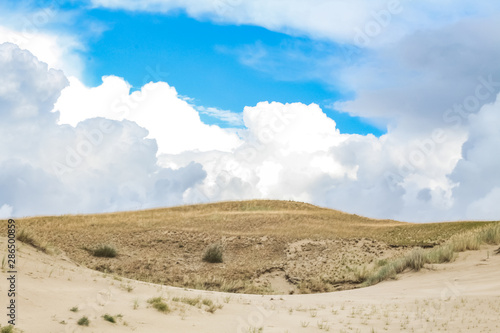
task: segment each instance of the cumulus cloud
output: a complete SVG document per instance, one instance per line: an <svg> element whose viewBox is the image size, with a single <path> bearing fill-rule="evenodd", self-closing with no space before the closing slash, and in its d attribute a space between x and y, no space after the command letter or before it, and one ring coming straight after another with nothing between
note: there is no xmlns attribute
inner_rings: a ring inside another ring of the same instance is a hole
<svg viewBox="0 0 500 333"><path fill-rule="evenodd" d="M185 2L170 0L124 1L107 0L93 0L93 6L133 11L168 12L184 9L191 17L233 24L251 24L292 35L305 35L311 37L312 42L296 41L281 46L259 44L239 46L235 49L221 48L224 52L234 54L242 64L264 72L278 80L307 80L320 81L354 98L335 104L335 109L356 116L385 122L394 131L398 130L402 135L412 133L418 136L439 127L449 127L455 125L457 117L463 118L455 107L465 103L468 113L477 112L483 104L492 102L500 89L500 68L497 60L500 55L500 36L494 32L500 30L500 3L489 1L471 3L466 0L437 2L431 1L340 1L318 0L305 2L295 1L200 0ZM470 96L476 94L479 88L479 103L471 104ZM459 125L466 125L464 120Z"/></svg>
<svg viewBox="0 0 500 333"><path fill-rule="evenodd" d="M38 61L30 52L19 49L15 44L0 44L0 110L2 139L0 143L0 189L0 204L2 214L24 215L98 212L151 207L182 203L183 193L207 176L199 164L191 163L175 170L159 167L156 158L157 146L155 141L147 138L148 132L133 122L125 120L119 121L102 118L92 118L81 122L75 127L57 124L57 113L52 113L53 106L61 91L69 83L62 72L51 69L45 64Z"/></svg>
<svg viewBox="0 0 500 333"><path fill-rule="evenodd" d="M149 133L148 138L154 138L158 144L159 153L174 154L190 150L208 151L212 150L231 151L241 143L237 134L226 131L215 125L208 125L202 122L199 114L195 108L179 96L175 88L170 86L166 82L149 83L143 86L140 91L130 92L130 85L121 78L113 76L103 77L103 82L100 86L93 88L86 87L76 78L71 78L69 87L63 90L60 98L54 108L55 111L60 112L60 123L74 125L83 120L95 117L104 117L108 119L119 120L128 119L147 129Z"/></svg>
<svg viewBox="0 0 500 333"><path fill-rule="evenodd" d="M236 137L235 130L209 126L200 121L195 109L177 96L176 90L165 83L147 84L139 91L130 93L128 84L118 77L106 77L100 87L88 88L76 82L59 97L61 90L70 83L60 71L53 70L13 44L2 44L0 48L1 75L0 110L3 139L0 143L0 187L11 190L0 192L1 214L24 215L98 212L133 209L201 202L258 198L290 199L304 201L373 217L418 221L471 217L492 217L497 213L487 207L497 198L500 181L496 176L481 178L482 173L493 174L500 162L490 156L498 147L496 127L499 122L498 103L485 106L475 115L470 117L470 131L458 131L446 128L409 135L396 131L387 133L381 137L341 134L333 121L315 104L263 102L243 110L244 127L238 130L237 143L226 150L220 143L220 135L226 139ZM209 143L206 150L199 149L200 141L183 142L183 131L163 137L150 138L155 120L167 128L181 127L199 141L199 133L206 133L201 139ZM120 113L113 109L117 102L130 107ZM58 112L51 112L57 99L62 121L58 123ZM167 143L158 154L157 141Z"/></svg>
<svg viewBox="0 0 500 333"><path fill-rule="evenodd" d="M381 137L340 134L335 124L316 104L306 105L299 103L287 104L263 102L254 107L246 107L244 111L245 130L241 132L244 143L231 153L218 152L202 153L193 152L175 155L164 155L159 157L160 164L181 166L193 161L202 164L207 173L206 180L184 194L187 202L260 198L290 199L310 202L324 206L379 218L392 218L414 221L427 221L446 218L452 204L451 192L455 184L446 177L453 169L460 158L460 150L465 137L456 135L453 131L425 135L411 140L390 133Z"/></svg>
<svg viewBox="0 0 500 333"><path fill-rule="evenodd" d="M456 202L456 215L469 218L498 219L500 213L498 205L500 182L500 157L498 153L500 146L500 102L499 95L494 103L486 104L478 113L469 115L470 123L468 141L462 146L462 154L463 158L459 161L450 178L457 182L458 186L454 190L454 195Z"/></svg>

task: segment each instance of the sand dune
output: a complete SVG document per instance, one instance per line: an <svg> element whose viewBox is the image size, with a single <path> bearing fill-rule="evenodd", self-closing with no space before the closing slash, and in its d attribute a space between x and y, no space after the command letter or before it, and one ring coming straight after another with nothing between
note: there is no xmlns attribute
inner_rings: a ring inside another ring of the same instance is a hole
<svg viewBox="0 0 500 333"><path fill-rule="evenodd" d="M263 332L397 332L401 331L414 332L500 332L500 298L500 255L492 255L496 247L485 247L481 250L460 253L456 261L450 264L433 265L417 273L413 272L401 275L396 281L388 281L367 288L323 294L270 296L232 294L176 288L125 279L80 267L62 255L50 256L28 246L18 243L18 320L16 327L26 332L258 332L261 327ZM213 313L208 312L208 305L192 306L181 301L182 297L209 299L216 305L223 305ZM170 308L170 313L162 313L151 307L147 300L161 295ZM78 325L77 320L86 315L91 322L88 327ZM111 323L103 319L104 313L116 317L116 323ZM6 283L2 282L0 291L4 300ZM6 238L1 238L1 248L6 249ZM78 312L69 311L77 306Z"/></svg>

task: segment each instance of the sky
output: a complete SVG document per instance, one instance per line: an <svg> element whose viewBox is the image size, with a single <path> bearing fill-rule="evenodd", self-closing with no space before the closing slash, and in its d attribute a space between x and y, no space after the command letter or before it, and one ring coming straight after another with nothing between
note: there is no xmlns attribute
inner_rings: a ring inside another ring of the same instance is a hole
<svg viewBox="0 0 500 333"><path fill-rule="evenodd" d="M499 220L500 214L500 105L500 34L500 3L491 0L474 3L467 1L354 0L349 2L338 0L285 1L273 0L143 0L84 0L7 1L0 5L0 218L24 216L108 212L227 200L272 199L303 201L364 216L415 222L462 220Z"/></svg>

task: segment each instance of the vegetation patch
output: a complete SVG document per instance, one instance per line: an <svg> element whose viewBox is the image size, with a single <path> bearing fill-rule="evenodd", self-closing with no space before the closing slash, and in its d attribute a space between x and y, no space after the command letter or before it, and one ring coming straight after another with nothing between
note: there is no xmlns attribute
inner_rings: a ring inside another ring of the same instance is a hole
<svg viewBox="0 0 500 333"><path fill-rule="evenodd" d="M104 314L106 315L103 315L103 319L111 323L116 323L116 321L114 317L108 314Z"/></svg>
<svg viewBox="0 0 500 333"><path fill-rule="evenodd" d="M92 255L96 257L111 258L115 258L118 254L116 249L112 246L110 245L102 244L92 249L85 248L92 254Z"/></svg>
<svg viewBox="0 0 500 333"><path fill-rule="evenodd" d="M191 306L195 306L199 304L201 300L201 297L191 297L193 298L187 297L183 297L179 299L177 298L176 300L175 298L172 300L177 301L179 301L183 303L187 304Z"/></svg>
<svg viewBox="0 0 500 333"><path fill-rule="evenodd" d="M78 325L83 326L89 326L90 322L88 318L85 316L84 316L80 318L77 322Z"/></svg>
<svg viewBox="0 0 500 333"><path fill-rule="evenodd" d="M10 325L9 326L5 326L1 328L0 332L3 333L12 333L16 332L14 330L14 326Z"/></svg>
<svg viewBox="0 0 500 333"><path fill-rule="evenodd" d="M60 249L73 261L87 267L131 279L179 287L237 293L261 294L284 293L311 293L359 288L359 281L364 281L384 267L381 273L393 276L408 264L418 269L423 259L430 262L452 262L456 251L477 248L482 242L495 243L496 232L484 231L478 238L458 237L469 232L474 233L483 227L498 224L494 222L407 223L390 220L377 220L299 202L268 200L245 201L214 203L137 211L100 214L49 216L22 218L17 221L21 230L27 230L34 244L42 245L44 240ZM421 247L428 258L422 258L418 252L407 262L397 261L415 247ZM201 264L204 256L208 262L223 262L223 264ZM273 270L284 273L278 277L270 277ZM7 232L5 226L0 226L0 232ZM447 242L457 235L454 244ZM122 288L132 291L125 283ZM439 247L448 243L447 249Z"/></svg>
<svg viewBox="0 0 500 333"><path fill-rule="evenodd" d="M16 235L16 239L37 249L45 253L50 253L52 252L48 243L40 241L33 233L25 229L23 229Z"/></svg>
<svg viewBox="0 0 500 333"><path fill-rule="evenodd" d="M152 307L156 309L160 312L167 313L171 311L167 304L164 302L162 297L156 297L148 300L147 302L152 305Z"/></svg>
<svg viewBox="0 0 500 333"><path fill-rule="evenodd" d="M203 255L202 260L209 263L222 263L223 261L223 248L221 244L215 243L208 246Z"/></svg>
<svg viewBox="0 0 500 333"><path fill-rule="evenodd" d="M384 265L368 274L364 275L364 285L372 285L385 280L396 277L396 275L407 269L418 271L426 264L444 263L453 261L457 252L462 252L468 250L478 250L482 244L496 245L500 243L500 224L496 224L490 225L474 231L469 231L455 235L449 241L442 245L429 249L423 249L419 247L414 248L402 257L387 261Z"/></svg>

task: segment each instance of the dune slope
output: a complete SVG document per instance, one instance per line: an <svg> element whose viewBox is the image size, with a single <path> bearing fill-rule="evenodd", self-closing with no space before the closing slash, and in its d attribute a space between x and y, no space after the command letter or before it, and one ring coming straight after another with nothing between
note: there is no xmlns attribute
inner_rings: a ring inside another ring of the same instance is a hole
<svg viewBox="0 0 500 333"><path fill-rule="evenodd" d="M422 271L403 274L395 281L387 281L371 287L323 294L268 296L234 294L169 287L121 278L79 266L62 254L51 256L21 243L18 252L18 328L29 332L258 332L261 327L263 332L317 332L323 330L332 332L397 332L401 331L416 332L448 331L453 332L499 332L500 300L500 280L497 275L500 268L500 255L492 255L496 247L486 246L479 251L462 252L454 263L429 266ZM171 312L161 313L146 301L155 297L162 297ZM84 316L89 317L89 327L77 325L77 321ZM112 315L117 323L111 323L103 319L104 314ZM3 300L6 293L6 281L0 283ZM6 237L0 239L0 249L6 249ZM69 311L77 306L78 312Z"/></svg>

